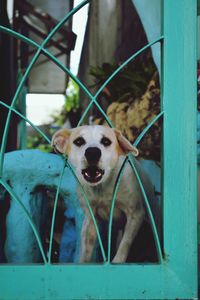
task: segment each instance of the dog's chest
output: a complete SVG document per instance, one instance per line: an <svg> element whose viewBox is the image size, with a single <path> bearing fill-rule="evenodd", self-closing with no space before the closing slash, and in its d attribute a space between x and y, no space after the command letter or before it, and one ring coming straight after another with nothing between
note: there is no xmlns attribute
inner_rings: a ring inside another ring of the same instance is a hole
<svg viewBox="0 0 200 300"><path fill-rule="evenodd" d="M113 199L113 193L109 192L111 193L104 193L100 195L96 198L97 200L94 205L95 205L96 212L98 216L102 218L104 220L108 220L110 216L111 207ZM113 218L117 219L121 217L122 211L119 207L119 197L117 197L115 201L115 206L113 216Z"/></svg>
<svg viewBox="0 0 200 300"><path fill-rule="evenodd" d="M115 200L113 197L114 193L114 185L108 185L106 188L104 185L104 188L88 189L86 193L90 204L94 213L104 220L109 220L112 203L114 200L115 202L113 216L114 219L120 219L130 206L136 206L138 201L139 201L138 197L135 197L136 195L130 187L125 184L120 184L120 187L116 195L116 196ZM85 211L86 210L87 210L86 200L81 197L81 205Z"/></svg>

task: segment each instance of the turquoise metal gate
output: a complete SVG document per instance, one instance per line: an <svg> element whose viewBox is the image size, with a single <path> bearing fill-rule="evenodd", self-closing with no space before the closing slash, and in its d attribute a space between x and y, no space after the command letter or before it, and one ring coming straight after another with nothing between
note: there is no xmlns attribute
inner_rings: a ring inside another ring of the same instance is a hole
<svg viewBox="0 0 200 300"><path fill-rule="evenodd" d="M26 37L1 26L0 30L12 35L37 48L37 50L19 85L12 102L11 106L8 106L8 115L1 147L0 158L0 183L16 201L21 202L17 195L13 195L12 187L3 178L5 149L7 135L11 114L15 113L24 118L15 108L15 102L32 67L41 53L44 53L79 85L89 97L91 101L79 123L81 123L92 105L96 105L107 121L112 126L110 121L98 103L96 98L111 79L130 61L147 48L156 43L161 43L163 58L162 86L163 90L162 111L154 121L164 114L163 147L163 218L164 256L162 252L153 218L151 218L159 259L158 264L134 264L114 265L110 263L110 253L106 254L101 243L100 234L99 239L104 260L102 265L51 265L51 255L46 259L41 246L44 265L25 266L5 265L0 266L0 282L1 286L0 297L2 299L105 299L184 299L197 298L197 239L196 180L196 30L197 2L189 0L163 0L163 34L136 53L123 63L101 87L95 96L91 95L84 85L64 66L50 53L44 47L59 28L74 14L90 0L85 0L65 17L50 33L40 46ZM113 197L110 221L110 239L111 237L112 213L120 176ZM150 123L145 131L141 133L136 142L137 144L151 125ZM126 163L130 163L134 171L134 164L129 156ZM146 198L146 206L151 216L151 212ZM7 106L1 98L0 105ZM57 196L58 196L60 186L58 185ZM31 124L38 132L38 128ZM48 138L40 132L49 142ZM88 196L84 195L86 202Z"/></svg>

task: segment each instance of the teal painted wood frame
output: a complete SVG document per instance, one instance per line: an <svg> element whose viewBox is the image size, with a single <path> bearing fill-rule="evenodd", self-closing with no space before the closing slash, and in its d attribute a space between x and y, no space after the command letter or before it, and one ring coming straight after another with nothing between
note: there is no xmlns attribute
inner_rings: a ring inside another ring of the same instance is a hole
<svg viewBox="0 0 200 300"><path fill-rule="evenodd" d="M163 47L163 76L162 80L163 88L164 127L163 140L164 149L163 153L163 170L164 250L165 255L163 263L157 264L150 264L146 265L140 264L111 265L107 264L97 265L51 265L7 266L0 266L0 299L9 300L26 300L49 299L55 300L68 299L186 299L197 298L197 230L196 187L196 25L197 5L196 0L163 0L163 7L164 16L163 29L164 40Z"/></svg>

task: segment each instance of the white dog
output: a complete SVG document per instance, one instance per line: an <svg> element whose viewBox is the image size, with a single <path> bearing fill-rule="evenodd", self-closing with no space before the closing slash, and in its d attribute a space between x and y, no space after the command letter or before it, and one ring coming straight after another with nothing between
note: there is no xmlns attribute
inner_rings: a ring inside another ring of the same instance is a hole
<svg viewBox="0 0 200 300"><path fill-rule="evenodd" d="M136 157L139 151L123 136L119 130L110 128L106 126L93 125L91 126L81 126L70 130L66 129L62 129L55 133L52 139L52 144L55 148L59 152L67 155L69 160L75 168L76 174L86 193L94 214L97 219L99 217L105 220L109 220L111 204L115 183L120 169L127 153L131 153ZM114 219L119 220L122 216L126 215L126 223L124 232L113 260L114 263L120 263L125 262L129 253L130 247L144 219L145 214L145 210L143 206L143 198L140 187L133 170L128 163L123 174L116 200L114 212ZM96 241L96 232L94 224L84 199L79 190L80 203L85 213L85 217L82 230L80 262L90 262ZM139 162L134 157L134 162L143 184L148 197L152 197L153 193L153 187L148 177L141 167Z"/></svg>

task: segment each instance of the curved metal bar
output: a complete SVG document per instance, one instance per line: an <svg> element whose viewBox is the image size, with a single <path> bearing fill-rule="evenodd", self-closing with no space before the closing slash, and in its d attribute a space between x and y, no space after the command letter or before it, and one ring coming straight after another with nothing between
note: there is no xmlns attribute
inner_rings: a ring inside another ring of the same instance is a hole
<svg viewBox="0 0 200 300"><path fill-rule="evenodd" d="M114 127L113 126L111 122L96 100L95 100L93 96L81 81L75 76L74 76L72 72L67 68L55 57L47 50L44 48L42 48L41 51L61 69L69 75L78 85L87 95L91 100L97 107L106 120L110 126L110 127ZM37 48L38 50L40 47L40 45L23 35L16 32L3 26L0 26L0 29L5 32L8 33L13 36ZM81 123L82 123L88 112L91 107L92 106L88 107L87 107L78 124L79 127Z"/></svg>
<svg viewBox="0 0 200 300"><path fill-rule="evenodd" d="M158 256L159 262L161 263L163 262L162 249L161 251L160 241L159 239L157 230L154 218L151 210L147 196L143 186L142 182L134 164L133 160L131 156L132 155L128 155L128 160L134 172L139 184L141 190L144 198L145 203L150 219L153 232L155 242Z"/></svg>
<svg viewBox="0 0 200 300"><path fill-rule="evenodd" d="M54 28L44 40L40 46L39 47L37 51L29 65L19 84L12 101L11 106L12 107L14 107L15 103L24 84L34 64L45 46L54 35L70 17L83 7L85 5L90 1L88 0L84 0L76 7L65 16ZM1 147L0 152L0 177L2 176L3 170L3 163L5 150L8 133L9 124L11 116L11 110L9 110L7 117L3 135Z"/></svg>
<svg viewBox="0 0 200 300"><path fill-rule="evenodd" d="M147 209L151 222L152 229L153 229L154 238L156 245L157 252L158 254L159 260L162 264L163 259L162 252L160 244L160 241L158 236L158 232L156 227L155 222L148 199L147 198L142 182L137 171L135 167L131 155L129 161L135 173L139 183L140 187L142 191ZM160 117L164 115L164 111L162 111L147 125L137 138L133 144L135 146L137 146L140 142L144 136L147 132L152 126Z"/></svg>
<svg viewBox="0 0 200 300"><path fill-rule="evenodd" d="M52 217L51 227L50 234L50 239L48 255L48 264L52 263L51 262L52 248L53 241L53 237L55 224L56 210L57 212L57 206L59 194L60 189L64 173L64 172L66 165L67 164L64 164L62 170L59 181L56 192L54 203Z"/></svg>
<svg viewBox="0 0 200 300"><path fill-rule="evenodd" d="M45 49L40 46L36 43L21 35L13 31L9 30L5 29L7 28L1 28L5 31L9 31L9 33L13 33L11 34L20 38L24 41L38 48L38 50L40 50L42 51L48 56L58 65L72 77L74 75L66 68L53 56ZM85 193L82 187L75 174L73 174L78 182L81 188L83 195L84 199L85 199L89 210L96 228L98 238L104 261L106 261L105 252L103 248L103 246L98 228L96 221L91 208L89 202ZM28 120L19 113L12 107L7 106L8 108L16 113L21 116L24 120L28 121ZM79 85L80 87L81 83L76 79L78 78L75 77L71 79L75 79L75 80ZM89 97L93 97L89 93L85 87L83 87L87 93ZM34 126L35 130L37 127ZM29 121L29 123L33 124ZM99 108L101 109L100 105ZM49 139L48 142L50 142ZM87 2L89 1L84 1Z"/></svg>
<svg viewBox="0 0 200 300"><path fill-rule="evenodd" d="M130 57L115 70L112 74L101 86L95 95L91 100L91 101L88 105L82 117L79 122L80 125L83 121L86 115L90 109L94 103L103 115L108 123L110 127L113 127L112 123L104 112L98 104L98 101L96 100L99 95L110 81L124 68L127 64L144 51L148 48L164 39L164 36L160 36L160 37L149 43L135 53Z"/></svg>
<svg viewBox="0 0 200 300"><path fill-rule="evenodd" d="M109 82L124 68L127 64L144 51L148 48L157 43L163 40L164 38L164 36L160 36L160 37L154 40L146 45L131 56L115 70L112 74L103 84L99 89L95 95L94 98L96 99Z"/></svg>
<svg viewBox="0 0 200 300"><path fill-rule="evenodd" d="M128 159L127 155L123 162L118 174L117 178L115 182L114 190L112 198L110 213L109 221L108 236L108 263L110 263L111 247L112 227L113 219L113 217L114 210L116 199L116 197L119 189L119 185L121 181L122 176L124 172L126 164L127 164Z"/></svg>
<svg viewBox="0 0 200 300"><path fill-rule="evenodd" d="M135 166L131 156L129 154L129 156L125 158L118 174L118 176L115 183L115 186L112 199L109 222L108 239L108 263L110 263L111 245L112 228L113 218L114 208L118 191L119 189L120 182L126 166L127 162L129 161L133 170L135 174L141 189L150 219L154 237L158 258L160 263L164 262L163 261L162 250L161 251L160 241L158 235L157 230L152 212L149 203L148 199L141 180Z"/></svg>
<svg viewBox="0 0 200 300"><path fill-rule="evenodd" d="M61 69L69 75L79 86L87 95L89 97L92 99L93 97L92 95L84 85L84 84L80 82L78 78L65 66L53 55L46 49L42 47L41 52L43 53L52 61ZM21 40L26 43L38 49L40 48L40 45L36 43L36 42L17 32L7 28L3 26L0 26L0 30L7 33L16 38Z"/></svg>
<svg viewBox="0 0 200 300"><path fill-rule="evenodd" d="M85 110L80 120L79 121L77 126L80 126L83 122L83 121L90 109L93 103L94 104L95 104L98 109L104 117L107 122L112 129L113 127L112 122L110 120L99 104L93 96L91 100L91 101Z"/></svg>
<svg viewBox="0 0 200 300"><path fill-rule="evenodd" d="M7 141L8 128L12 111L19 115L21 117L37 130L48 142L50 142L48 138L33 124L27 119L13 108L17 98L25 81L31 70L34 64L38 58L41 52L45 53L50 59L64 71L84 90L91 100L91 101L79 122L79 124L82 122L92 105L94 103L103 115L110 126L110 127L114 127L111 122L101 107L98 103L96 99L101 92L104 88L122 68L143 51L150 47L154 44L162 40L163 38L162 36L158 39L150 43L141 49L133 55L118 68L104 83L97 92L94 97L90 94L88 90L69 70L58 61L55 57L44 48L46 44L59 29L68 19L70 17L81 8L90 1L89 0L85 0L73 10L64 18L59 22L42 43L43 44L39 45L31 40L13 31L1 26L0 27L3 31L7 31L12 35L19 38L24 41L34 46L38 49L26 71L17 89L12 101L11 106L6 105L0 101L0 103L9 109L3 136L1 149L0 156L0 175L2 175L3 167L3 161L5 149L6 139ZM70 168L78 183L89 210L94 223L103 257L104 261L106 261L105 251L102 243L98 227L93 212L83 188L75 174L72 167L68 164ZM124 168L127 162L126 158L122 166L117 179L112 201L111 212L109 223L109 235L108 239L111 241L112 221L115 201L121 178ZM152 125L160 116L157 116L145 129L137 139L134 144L138 144L145 134L149 129ZM55 221L56 207L57 202L58 198L59 188L58 186L54 206L54 217L52 221L52 225L51 236L53 236L53 229ZM128 160L131 164L133 169L134 164L132 165L131 160ZM110 259L110 248L109 250L109 261ZM49 248L52 249L52 243ZM1 179L0 183L4 182ZM149 205L147 198L147 205ZM61 175L61 181L62 179L62 173ZM141 179L139 177L138 181ZM150 206L149 208L151 213Z"/></svg>
<svg viewBox="0 0 200 300"><path fill-rule="evenodd" d="M10 110L11 110L19 116L25 121L31 125L50 145L51 143L51 142L49 138L43 133L44 132L40 130L39 127L35 126L30 120L25 117L19 112L16 109L12 108L8 105L1 101L0 100L0 105L2 105Z"/></svg>
<svg viewBox="0 0 200 300"><path fill-rule="evenodd" d="M91 100L97 107L104 117L110 126L110 127L114 127L113 126L111 122L96 100L94 98L92 95L81 81L75 76L74 76L72 72L67 68L55 57L47 50L43 48L41 51L48 57L59 67L71 77L78 85L87 95ZM0 29L2 29L2 31L6 32L15 37L37 48L38 50L40 47L40 45L28 38L14 31L2 26L0 26ZM87 107L80 120L78 124L79 127L81 123L82 123L89 110L91 107L92 106L88 107Z"/></svg>
<svg viewBox="0 0 200 300"><path fill-rule="evenodd" d="M0 179L0 183L7 191L10 195L18 204L22 209L32 229L37 241L42 257L45 264L47 264L47 260L44 252L41 240L36 227L28 211L24 205L20 200L16 194L8 184L2 179Z"/></svg>
<svg viewBox="0 0 200 300"><path fill-rule="evenodd" d="M81 184L74 171L72 166L69 161L66 161L67 165L71 171L78 184L79 187L82 195L90 213L92 219L94 224L97 235L98 240L102 255L104 263L105 261L106 263L106 257L104 248L101 237L97 222L96 221L93 211L90 205L89 200Z"/></svg>
<svg viewBox="0 0 200 300"><path fill-rule="evenodd" d="M133 144L133 146L137 146L140 142L144 136L147 132L152 126L160 117L164 115L164 111L161 112L147 125L140 134L137 138Z"/></svg>
<svg viewBox="0 0 200 300"><path fill-rule="evenodd" d="M12 110L10 109L9 109L5 125L4 130L0 152L0 177L2 176L3 170L3 163L5 150L7 139L8 133ZM28 67L18 87L12 102L11 104L11 108L13 108L17 99L18 96L26 79L31 70L33 65L37 59L40 53L40 51L39 49Z"/></svg>
<svg viewBox="0 0 200 300"><path fill-rule="evenodd" d="M128 160L129 160L132 167L135 173L144 197L145 203L147 207L148 213L149 214L152 225L153 232L156 245L157 253L158 253L159 261L162 262L162 253L160 245L160 243L158 235L157 230L153 216L147 197L145 191L138 173L136 174L137 171L135 167L131 156L128 157L130 158L126 157L121 167L116 180L112 200L110 214L109 222L108 239L108 263L110 263L111 243L112 230L113 216L115 203L117 194L119 187L120 182L126 165ZM140 134L137 138L133 145L137 146L146 133L151 127L164 113L164 111L162 111L150 122Z"/></svg>

